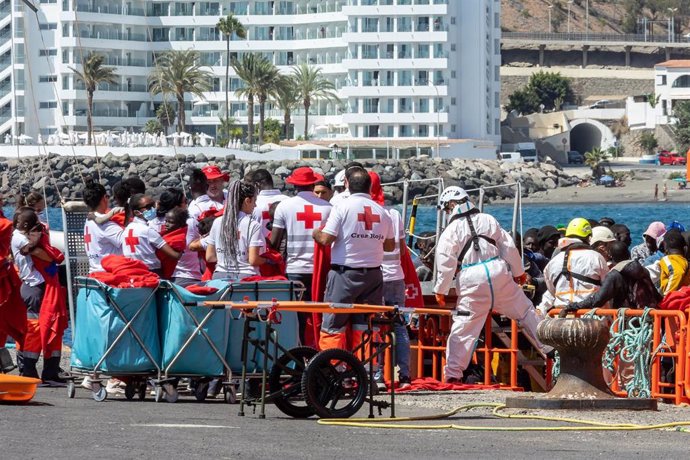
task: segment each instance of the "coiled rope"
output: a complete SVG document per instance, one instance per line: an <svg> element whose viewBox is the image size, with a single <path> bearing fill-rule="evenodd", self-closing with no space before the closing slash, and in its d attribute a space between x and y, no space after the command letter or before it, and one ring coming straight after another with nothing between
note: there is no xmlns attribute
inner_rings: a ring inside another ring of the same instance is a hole
<svg viewBox="0 0 690 460"><path fill-rule="evenodd" d="M628 309L622 307L618 312L616 320L610 325L610 339L602 357L602 367L608 370L613 374L618 368L618 374L624 365L631 365L635 368L632 377L622 384L629 397L636 398L651 398L651 360L658 350L652 352L651 347L653 332L653 319L651 315L651 308L645 308L641 316L627 317L624 315ZM556 352L552 369L552 377L555 382L560 374L560 358ZM581 317L602 320L605 318L595 314L596 308L586 313ZM666 345L662 342L658 348L661 349ZM618 357L619 364L616 369L615 363Z"/></svg>

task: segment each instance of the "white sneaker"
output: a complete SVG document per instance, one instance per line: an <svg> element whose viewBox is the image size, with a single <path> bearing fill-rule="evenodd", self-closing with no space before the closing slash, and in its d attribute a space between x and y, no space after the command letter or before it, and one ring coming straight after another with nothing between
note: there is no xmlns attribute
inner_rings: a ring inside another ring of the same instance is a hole
<svg viewBox="0 0 690 460"><path fill-rule="evenodd" d="M125 391L124 390L119 384L123 383L118 380L115 381L114 382L112 378L107 384L106 386L106 390L108 394L113 395L124 395Z"/></svg>
<svg viewBox="0 0 690 460"><path fill-rule="evenodd" d="M90 391L92 391L93 390L92 385L92 379L88 376L86 376L81 383L81 386L86 389Z"/></svg>

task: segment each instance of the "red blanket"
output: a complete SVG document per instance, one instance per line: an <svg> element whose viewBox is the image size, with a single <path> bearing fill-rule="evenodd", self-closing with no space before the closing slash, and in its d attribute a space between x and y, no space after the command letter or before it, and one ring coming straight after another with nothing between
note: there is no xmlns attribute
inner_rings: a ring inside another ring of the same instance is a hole
<svg viewBox="0 0 690 460"><path fill-rule="evenodd" d="M113 215L109 220L116 223L120 226L124 228L126 225L125 226L126 220L126 215L124 211Z"/></svg>
<svg viewBox="0 0 690 460"><path fill-rule="evenodd" d="M406 307L415 308L422 308L425 306L420 282L413 263L407 246L402 245L400 255L402 268L404 273L404 278L406 289Z"/></svg>
<svg viewBox="0 0 690 460"><path fill-rule="evenodd" d="M325 246L315 242L314 267L311 295L312 301L323 301L325 293L328 274L330 269L331 255L331 246ZM312 313L311 318L307 320L305 332L305 345L319 349L319 341L322 319L322 315L318 313Z"/></svg>
<svg viewBox="0 0 690 460"><path fill-rule="evenodd" d="M15 269L9 258L11 240L13 228L11 221L3 217L0 211L0 347L4 346L5 335L11 335L21 346L26 332L26 307L20 295L20 290L21 282Z"/></svg>
<svg viewBox="0 0 690 460"><path fill-rule="evenodd" d="M54 351L59 350L63 335L68 323L67 314L65 289L60 284L56 266L64 261L64 255L58 250L50 245L48 233L44 233L38 246L45 251L52 260L48 262L32 256L33 263L36 269L43 277L45 281L45 290L41 305L39 317L39 326L42 350L47 351Z"/></svg>
<svg viewBox="0 0 690 460"><path fill-rule="evenodd" d="M685 286L678 290L670 293L665 296L663 300L659 304L659 308L666 310L677 310L684 311L690 307L690 286Z"/></svg>
<svg viewBox="0 0 690 460"><path fill-rule="evenodd" d="M274 249L268 248L266 252L261 255L261 257L266 259L272 263L264 263L259 267L260 273L263 277L285 276L286 265L281 254Z"/></svg>
<svg viewBox="0 0 690 460"><path fill-rule="evenodd" d="M203 296L207 296L215 293L219 290L213 287L207 286L196 285L192 285L187 287L186 286L186 290L193 294Z"/></svg>
<svg viewBox="0 0 690 460"><path fill-rule="evenodd" d="M406 389L400 389L396 388L396 392L427 391L455 391L478 390L500 389L500 385L467 384L453 384L443 383L431 378L419 378L421 379L416 379L411 382L411 387Z"/></svg>
<svg viewBox="0 0 690 460"><path fill-rule="evenodd" d="M185 226L167 233L163 235L164 241L173 249L178 252L183 252L187 247L186 237L188 227ZM160 249L155 251L157 258L161 261L162 275L162 279L170 280L177 266L178 260L168 256Z"/></svg>
<svg viewBox="0 0 690 460"><path fill-rule="evenodd" d="M89 276L96 279L109 286L117 288L154 288L158 286L159 282L159 276L151 272L143 262L118 255L108 255L103 258L101 262L105 272L99 272L93 273Z"/></svg>
<svg viewBox="0 0 690 460"><path fill-rule="evenodd" d="M276 276L269 276L256 275L247 277L240 279L241 282L250 282L271 281L284 281L288 279L284 276L280 275Z"/></svg>

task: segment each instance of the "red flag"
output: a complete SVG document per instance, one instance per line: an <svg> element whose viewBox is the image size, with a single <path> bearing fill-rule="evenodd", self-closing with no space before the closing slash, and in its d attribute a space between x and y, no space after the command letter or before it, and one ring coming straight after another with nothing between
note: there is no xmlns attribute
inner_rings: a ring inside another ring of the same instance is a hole
<svg viewBox="0 0 690 460"><path fill-rule="evenodd" d="M314 265L311 295L312 301L323 301L325 293L328 274L331 262L331 245L325 246L315 242ZM307 320L307 326L305 332L305 345L319 349L319 341L322 318L321 314L313 312L311 318Z"/></svg>
<svg viewBox="0 0 690 460"><path fill-rule="evenodd" d="M424 303L420 282L417 275L416 270L411 258L409 251L405 245L401 245L400 254L401 265L403 270L406 289L406 307L415 308L424 308Z"/></svg>

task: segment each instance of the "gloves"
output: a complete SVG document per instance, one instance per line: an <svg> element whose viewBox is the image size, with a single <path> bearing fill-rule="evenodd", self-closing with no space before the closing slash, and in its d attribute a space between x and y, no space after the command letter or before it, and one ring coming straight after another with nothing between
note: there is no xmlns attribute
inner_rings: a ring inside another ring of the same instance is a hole
<svg viewBox="0 0 690 460"><path fill-rule="evenodd" d="M569 313L573 313L577 311L580 307L575 303L570 303L564 307L560 312L558 317L561 318L565 318Z"/></svg>
<svg viewBox="0 0 690 460"><path fill-rule="evenodd" d="M437 293L435 294L435 298L437 302L440 307L444 307L446 306L445 295Z"/></svg>
<svg viewBox="0 0 690 460"><path fill-rule="evenodd" d="M528 278L528 277L527 273L523 273L522 275L513 278L515 282L519 285L522 285L527 284Z"/></svg>

